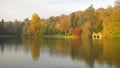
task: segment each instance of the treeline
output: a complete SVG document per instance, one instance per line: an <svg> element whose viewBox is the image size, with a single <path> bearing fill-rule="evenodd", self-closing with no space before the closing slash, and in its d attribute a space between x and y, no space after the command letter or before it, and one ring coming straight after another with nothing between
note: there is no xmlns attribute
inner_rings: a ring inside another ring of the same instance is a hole
<svg viewBox="0 0 120 68"><path fill-rule="evenodd" d="M10 21L6 22L5 22L3 18L2 21L0 23L0 35L11 35L20 36L22 32L22 27L23 29L24 22L21 22L16 20L13 22Z"/></svg>
<svg viewBox="0 0 120 68"><path fill-rule="evenodd" d="M120 38L120 6L120 0L116 0L118 1L115 1L115 6L113 7L109 6L108 8L104 9L105 8L100 8L95 10L92 5L85 10L84 11L80 11L74 12L69 15L65 15L63 14L59 16L53 16L48 19L41 19L37 13L33 14L31 20L27 19L26 19L22 22L15 22L17 21L7 24L7 23L3 23L3 19L0 23L0 34L12 34L16 35L31 36L52 36L60 34L61 35L69 35L85 38L89 38L91 37L93 32L97 32L95 33L101 32L103 36L103 37L112 38ZM4 26L2 25L4 24Z"/></svg>

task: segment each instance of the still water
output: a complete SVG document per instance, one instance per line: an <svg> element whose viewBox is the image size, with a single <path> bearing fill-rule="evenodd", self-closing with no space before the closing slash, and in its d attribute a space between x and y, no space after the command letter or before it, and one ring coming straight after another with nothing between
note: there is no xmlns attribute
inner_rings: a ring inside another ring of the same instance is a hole
<svg viewBox="0 0 120 68"><path fill-rule="evenodd" d="M79 39L46 39L28 38L0 38L0 68L120 68L120 39L111 39L95 40L87 39L83 40Z"/></svg>

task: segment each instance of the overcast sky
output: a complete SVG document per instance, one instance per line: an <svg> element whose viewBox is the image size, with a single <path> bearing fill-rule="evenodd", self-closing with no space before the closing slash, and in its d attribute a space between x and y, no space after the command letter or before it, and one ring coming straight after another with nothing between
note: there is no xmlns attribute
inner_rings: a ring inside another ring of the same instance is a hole
<svg viewBox="0 0 120 68"><path fill-rule="evenodd" d="M21 20L21 21L28 17L30 20L33 13L38 13L41 18L47 18L51 16L57 16L63 14L69 14L75 11L82 10L84 10L92 4L94 5L92 6L96 9L101 7L105 8L109 6L109 5L114 6L114 1L116 0L0 0L0 20L3 19L6 21L10 20L13 21L16 19Z"/></svg>

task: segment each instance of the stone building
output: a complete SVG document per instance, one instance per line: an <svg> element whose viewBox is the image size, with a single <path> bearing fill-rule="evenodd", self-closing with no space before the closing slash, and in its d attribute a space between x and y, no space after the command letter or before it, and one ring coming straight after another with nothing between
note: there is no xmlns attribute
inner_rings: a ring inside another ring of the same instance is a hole
<svg viewBox="0 0 120 68"><path fill-rule="evenodd" d="M97 33L93 32L92 37L92 39L102 39L102 33L101 32Z"/></svg>

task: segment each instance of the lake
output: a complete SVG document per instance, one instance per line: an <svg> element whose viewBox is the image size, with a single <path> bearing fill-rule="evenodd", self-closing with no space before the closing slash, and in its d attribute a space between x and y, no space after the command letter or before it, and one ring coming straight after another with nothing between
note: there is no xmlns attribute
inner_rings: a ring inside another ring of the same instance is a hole
<svg viewBox="0 0 120 68"><path fill-rule="evenodd" d="M104 39L100 40L84 39L47 39L29 38L11 38L13 37L7 38L7 37L5 38L0 38L0 68L120 68L120 39Z"/></svg>

